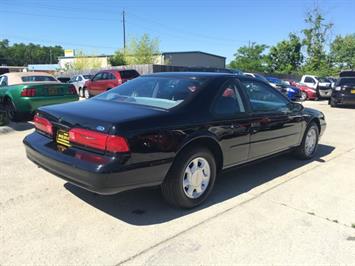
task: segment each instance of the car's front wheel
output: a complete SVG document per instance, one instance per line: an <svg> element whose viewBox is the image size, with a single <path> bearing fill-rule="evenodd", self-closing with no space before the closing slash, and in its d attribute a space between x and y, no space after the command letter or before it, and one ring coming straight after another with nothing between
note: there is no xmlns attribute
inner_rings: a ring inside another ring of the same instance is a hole
<svg viewBox="0 0 355 266"><path fill-rule="evenodd" d="M295 152L297 156L301 159L306 160L310 159L314 157L317 150L319 138L319 130L318 126L315 122L311 122L307 128L307 129L304 134L301 145L297 148Z"/></svg>
<svg viewBox="0 0 355 266"><path fill-rule="evenodd" d="M302 91L301 94L300 100L302 101L306 101L308 97L306 92Z"/></svg>
<svg viewBox="0 0 355 266"><path fill-rule="evenodd" d="M202 203L209 195L213 188L217 172L215 159L212 153L208 149L201 147L192 147L184 150L178 155L173 164L162 185L162 193L164 197L171 205L182 208L192 208Z"/></svg>
<svg viewBox="0 0 355 266"><path fill-rule="evenodd" d="M89 90L86 88L84 88L84 97L87 99L91 98L91 96Z"/></svg>
<svg viewBox="0 0 355 266"><path fill-rule="evenodd" d="M337 104L335 100L333 99L335 98L330 98L330 106L333 107L337 107Z"/></svg>
<svg viewBox="0 0 355 266"><path fill-rule="evenodd" d="M80 87L79 90L79 95L82 99L84 97L84 93L83 88Z"/></svg>

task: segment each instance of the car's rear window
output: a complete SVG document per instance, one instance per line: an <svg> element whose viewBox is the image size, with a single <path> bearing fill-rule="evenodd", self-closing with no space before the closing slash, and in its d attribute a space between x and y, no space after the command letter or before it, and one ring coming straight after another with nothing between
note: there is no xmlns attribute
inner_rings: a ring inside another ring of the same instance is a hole
<svg viewBox="0 0 355 266"><path fill-rule="evenodd" d="M206 84L208 79L204 78L195 79L189 78L161 77L140 77L129 81L94 98L95 99L119 103L122 102L168 109L175 107L193 96Z"/></svg>
<svg viewBox="0 0 355 266"><path fill-rule="evenodd" d="M355 86L355 77L353 78L340 78L338 82L339 87L340 86L347 85Z"/></svg>
<svg viewBox="0 0 355 266"><path fill-rule="evenodd" d="M50 81L57 81L54 77L50 76L36 75L32 75L34 76L25 76L21 77L21 80L24 82L33 82Z"/></svg>
<svg viewBox="0 0 355 266"><path fill-rule="evenodd" d="M120 75L122 79L131 79L135 78L139 76L139 73L137 71L133 70L122 70L124 71L119 71Z"/></svg>

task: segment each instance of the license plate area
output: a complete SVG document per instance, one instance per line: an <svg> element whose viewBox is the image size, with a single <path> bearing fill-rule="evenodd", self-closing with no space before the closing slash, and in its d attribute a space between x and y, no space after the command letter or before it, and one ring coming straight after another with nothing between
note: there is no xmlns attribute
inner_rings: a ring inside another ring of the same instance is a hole
<svg viewBox="0 0 355 266"><path fill-rule="evenodd" d="M352 89L351 92L351 94L355 94L355 89Z"/></svg>
<svg viewBox="0 0 355 266"><path fill-rule="evenodd" d="M48 95L55 96L53 95L58 95L58 89L56 88L48 88Z"/></svg>
<svg viewBox="0 0 355 266"><path fill-rule="evenodd" d="M57 132L56 137L56 141L57 143L67 147L70 147L69 136L69 135L68 131L60 129L58 129Z"/></svg>

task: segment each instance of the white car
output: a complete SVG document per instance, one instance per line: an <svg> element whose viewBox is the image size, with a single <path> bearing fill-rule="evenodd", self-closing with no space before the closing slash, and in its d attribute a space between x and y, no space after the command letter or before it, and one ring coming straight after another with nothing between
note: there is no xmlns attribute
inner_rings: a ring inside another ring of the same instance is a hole
<svg viewBox="0 0 355 266"><path fill-rule="evenodd" d="M316 90L318 96L326 98L330 98L332 93L331 82L331 81L326 78L319 77L311 75L303 75L300 82L301 85L305 85L315 90Z"/></svg>
<svg viewBox="0 0 355 266"><path fill-rule="evenodd" d="M86 81L90 80L93 76L91 75L86 74L82 75L77 75L72 77L69 82L70 83L74 85L76 89L78 94L80 97L84 97L84 94L83 89Z"/></svg>

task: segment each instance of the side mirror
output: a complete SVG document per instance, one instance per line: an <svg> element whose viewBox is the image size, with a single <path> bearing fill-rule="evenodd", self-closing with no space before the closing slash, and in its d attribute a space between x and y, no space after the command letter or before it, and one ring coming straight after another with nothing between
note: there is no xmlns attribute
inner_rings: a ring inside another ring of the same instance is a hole
<svg viewBox="0 0 355 266"><path fill-rule="evenodd" d="M298 103L292 102L290 107L291 111L296 112L301 112L304 108L302 104Z"/></svg>

